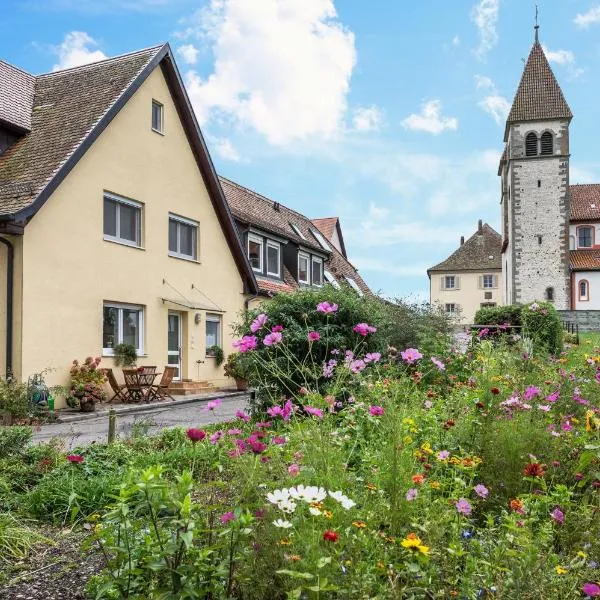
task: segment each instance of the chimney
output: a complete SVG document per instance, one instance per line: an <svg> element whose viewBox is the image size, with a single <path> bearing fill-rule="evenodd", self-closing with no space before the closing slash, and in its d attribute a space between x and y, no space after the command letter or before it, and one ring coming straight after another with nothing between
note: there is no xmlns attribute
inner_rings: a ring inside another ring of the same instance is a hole
<svg viewBox="0 0 600 600"><path fill-rule="evenodd" d="M463 245L465 240L464 236L461 236L460 240L460 244L461 246Z"/></svg>
<svg viewBox="0 0 600 600"><path fill-rule="evenodd" d="M280 209L280 203L278 202L274 202L273 204L273 208L275 211L279 211Z"/></svg>
<svg viewBox="0 0 600 600"><path fill-rule="evenodd" d="M478 233L481 234L482 232L482 230L483 224L481 219L479 219L478 224Z"/></svg>

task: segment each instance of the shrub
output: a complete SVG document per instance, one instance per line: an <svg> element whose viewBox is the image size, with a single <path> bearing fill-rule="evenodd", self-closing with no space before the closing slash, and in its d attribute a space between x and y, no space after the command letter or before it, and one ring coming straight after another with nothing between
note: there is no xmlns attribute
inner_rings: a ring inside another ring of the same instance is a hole
<svg viewBox="0 0 600 600"><path fill-rule="evenodd" d="M521 318L523 329L523 333L532 339L534 348L538 352L546 352L557 356L562 350L562 327L560 318L555 308L551 303L541 302L535 302L521 308Z"/></svg>
<svg viewBox="0 0 600 600"><path fill-rule="evenodd" d="M481 308L475 313L475 325L497 325L508 324L512 326L521 326L521 314L522 306L517 304L518 305L512 305L488 307Z"/></svg>
<svg viewBox="0 0 600 600"><path fill-rule="evenodd" d="M98 402L102 402L106 397L105 393L102 387L106 379L104 374L98 367L101 361L100 357L93 358L88 356L81 364L78 360L74 360L70 369L71 381L70 397L67 400L68 404L73 407L79 406L83 410L93 410L94 406Z"/></svg>
<svg viewBox="0 0 600 600"><path fill-rule="evenodd" d="M5 380L0 378L0 411L6 412L13 419L20 419L28 416L30 407L28 389L27 385L14 379L9 379Z"/></svg>
<svg viewBox="0 0 600 600"><path fill-rule="evenodd" d="M32 431L30 427L20 426L14 426L10 427L0 427L0 455L1 457L18 455L23 453L32 436Z"/></svg>

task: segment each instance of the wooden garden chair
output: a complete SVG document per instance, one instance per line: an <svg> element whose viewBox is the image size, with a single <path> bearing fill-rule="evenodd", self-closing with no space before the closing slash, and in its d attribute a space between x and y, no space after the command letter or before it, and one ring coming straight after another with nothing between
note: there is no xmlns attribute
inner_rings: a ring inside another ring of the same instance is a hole
<svg viewBox="0 0 600 600"><path fill-rule="evenodd" d="M160 400L166 400L167 398L174 401L174 399L167 391L174 377L176 371L176 367L170 366L165 366L160 382L156 385L152 386L152 390L153 398Z"/></svg>
<svg viewBox="0 0 600 600"><path fill-rule="evenodd" d="M157 368L157 366L145 366L145 365L141 367L142 371L140 371L144 374L148 374L155 373Z"/></svg>
<svg viewBox="0 0 600 600"><path fill-rule="evenodd" d="M101 370L107 379L110 386L113 392L113 395L108 402L111 403L115 400L124 402L128 402L128 396L125 384L119 384L117 381L112 368L105 368Z"/></svg>
<svg viewBox="0 0 600 600"><path fill-rule="evenodd" d="M132 369L123 369L123 373L125 384L127 390L128 400L138 402L144 399L144 392L140 384L140 373L137 368Z"/></svg>

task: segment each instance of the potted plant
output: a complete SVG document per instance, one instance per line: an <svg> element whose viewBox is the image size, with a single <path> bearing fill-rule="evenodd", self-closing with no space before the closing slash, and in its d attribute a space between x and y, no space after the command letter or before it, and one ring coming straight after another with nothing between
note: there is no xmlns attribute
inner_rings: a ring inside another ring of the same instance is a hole
<svg viewBox="0 0 600 600"><path fill-rule="evenodd" d="M106 379L104 373L98 369L101 360L100 357L93 358L88 356L82 364L75 358L70 370L71 378L70 396L67 399L67 404L73 408L79 407L81 411L87 412L91 412L95 410L95 404L106 399L106 395L103 389L103 385Z"/></svg>
<svg viewBox="0 0 600 600"><path fill-rule="evenodd" d="M226 376L235 379L237 390L242 391L247 390L249 384L247 379L248 369L246 362L241 353L236 352L229 355L224 367L224 372Z"/></svg>
<svg viewBox="0 0 600 600"><path fill-rule="evenodd" d="M224 361L224 352L221 347L217 345L213 345L206 349L206 356L215 358L215 362L216 366L220 366Z"/></svg>
<svg viewBox="0 0 600 600"><path fill-rule="evenodd" d="M124 366L126 367L135 365L137 358L137 352L135 347L131 344L126 343L122 343L116 345L113 350L114 358L116 366Z"/></svg>

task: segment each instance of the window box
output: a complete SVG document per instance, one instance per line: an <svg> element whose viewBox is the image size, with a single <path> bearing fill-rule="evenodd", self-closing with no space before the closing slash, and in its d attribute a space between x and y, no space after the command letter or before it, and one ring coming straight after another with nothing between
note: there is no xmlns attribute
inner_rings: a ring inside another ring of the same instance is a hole
<svg viewBox="0 0 600 600"><path fill-rule="evenodd" d="M196 261L198 254L198 222L171 214L169 216L169 255L173 257Z"/></svg>

